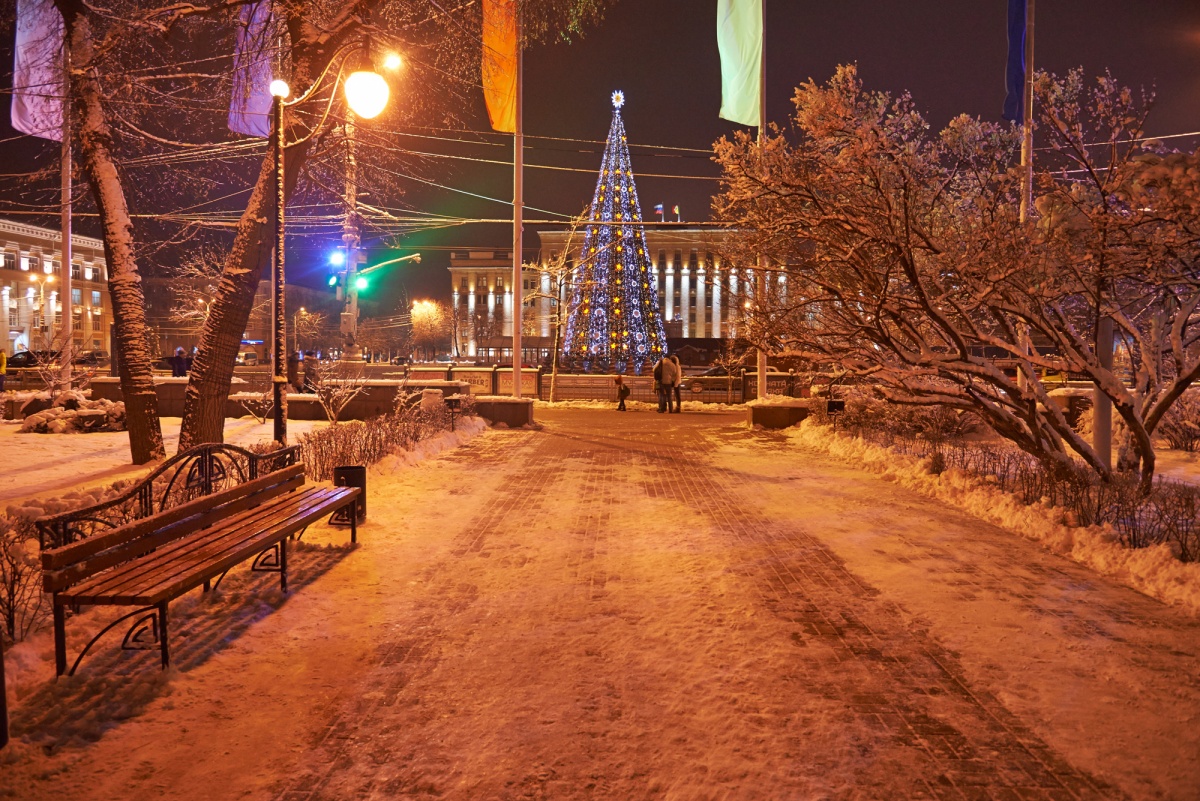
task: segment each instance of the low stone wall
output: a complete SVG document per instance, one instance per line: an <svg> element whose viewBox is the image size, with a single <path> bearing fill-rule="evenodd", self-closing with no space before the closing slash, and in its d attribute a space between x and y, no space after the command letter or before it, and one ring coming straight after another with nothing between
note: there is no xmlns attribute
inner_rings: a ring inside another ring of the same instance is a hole
<svg viewBox="0 0 1200 801"><path fill-rule="evenodd" d="M761 404L753 403L747 406L747 420L750 425L771 429L780 429L790 427L806 419L809 414L809 407L806 401L795 400L789 402L774 404Z"/></svg>
<svg viewBox="0 0 1200 801"><path fill-rule="evenodd" d="M353 398L339 416L339 420L360 420L386 413L395 408L397 393L416 393L426 389L438 389L445 395L469 393L468 383L434 378L424 379L413 378L408 380L369 380L364 383L363 391ZM182 417L187 378L156 378L155 383L160 415L166 417ZM326 420L326 415L315 395L288 393L288 419L305 420ZM93 399L104 398L114 401L123 400L118 378L94 379L91 385ZM231 420L245 416L249 413L235 398L227 398L225 405L225 416ZM231 388L235 394L247 390L250 386L236 378Z"/></svg>
<svg viewBox="0 0 1200 801"><path fill-rule="evenodd" d="M529 398L516 398L500 396L475 396L474 401L475 413L493 424L502 423L511 428L520 427L534 422L533 409L533 400Z"/></svg>

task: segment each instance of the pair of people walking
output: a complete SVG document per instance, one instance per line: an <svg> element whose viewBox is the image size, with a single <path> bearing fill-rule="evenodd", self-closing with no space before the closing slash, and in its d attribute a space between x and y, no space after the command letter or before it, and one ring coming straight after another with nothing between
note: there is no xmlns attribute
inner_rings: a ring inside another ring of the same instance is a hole
<svg viewBox="0 0 1200 801"><path fill-rule="evenodd" d="M676 355L662 357L654 366L654 375L659 400L658 413L681 413L681 401L682 369ZM674 400L674 408L672 408L672 396Z"/></svg>

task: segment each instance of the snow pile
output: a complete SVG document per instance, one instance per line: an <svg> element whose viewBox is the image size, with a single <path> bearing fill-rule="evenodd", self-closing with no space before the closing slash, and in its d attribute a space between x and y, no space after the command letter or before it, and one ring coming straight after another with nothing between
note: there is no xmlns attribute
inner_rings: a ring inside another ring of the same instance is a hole
<svg viewBox="0 0 1200 801"><path fill-rule="evenodd" d="M1200 617L1200 563L1180 563L1166 544L1131 550L1121 546L1109 526L1075 527L1062 522L1062 510L1040 502L1026 507L1010 494L989 485L986 481L952 468L936 476L928 471L927 459L919 459L855 438L840 434L809 420L783 432L793 443L824 451L842 460L857 464L906 488L951 504L974 516L1040 543L1049 550L1066 556L1147 595Z"/></svg>
<svg viewBox="0 0 1200 801"><path fill-rule="evenodd" d="M411 450L397 450L387 456L370 468L372 472L386 475L416 464L432 456L464 444L488 429L487 421L478 417L467 417L457 419L455 431L443 431L415 443Z"/></svg>
<svg viewBox="0 0 1200 801"><path fill-rule="evenodd" d="M744 405L749 406L799 407L803 408L808 406L810 402L808 399L773 394L769 394L762 397L749 401Z"/></svg>
<svg viewBox="0 0 1200 801"><path fill-rule="evenodd" d="M51 407L26 417L20 429L21 433L75 433L83 431L121 431L125 429L125 406L123 402L114 402L106 399L88 400L83 393L77 390L70 390L60 394L55 398ZM104 412L102 418L95 412Z"/></svg>

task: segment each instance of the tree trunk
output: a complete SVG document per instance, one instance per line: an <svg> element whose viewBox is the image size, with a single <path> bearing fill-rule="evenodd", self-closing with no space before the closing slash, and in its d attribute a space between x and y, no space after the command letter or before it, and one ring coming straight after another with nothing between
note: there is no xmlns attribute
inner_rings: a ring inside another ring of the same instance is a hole
<svg viewBox="0 0 1200 801"><path fill-rule="evenodd" d="M135 257L131 220L119 173L110 151L111 131L106 122L101 100L102 96L96 73L89 68L94 55L91 27L77 4L68 0L58 0L66 25L66 30L76 68L71 71L72 95L79 111L78 137L81 145L82 160L102 221L104 249L109 272L109 292L112 303L120 381L125 407L131 454L134 465L165 457L148 344L144 296Z"/></svg>
<svg viewBox="0 0 1200 801"><path fill-rule="evenodd" d="M229 396L236 358L252 309L262 273L271 263L274 241L274 168L272 150L264 159L247 207L239 221L234 243L225 264L221 280L201 334L184 399L184 413L179 446L181 450L203 443L223 441L226 402ZM285 162L285 194L289 196L308 148L305 144L287 148Z"/></svg>

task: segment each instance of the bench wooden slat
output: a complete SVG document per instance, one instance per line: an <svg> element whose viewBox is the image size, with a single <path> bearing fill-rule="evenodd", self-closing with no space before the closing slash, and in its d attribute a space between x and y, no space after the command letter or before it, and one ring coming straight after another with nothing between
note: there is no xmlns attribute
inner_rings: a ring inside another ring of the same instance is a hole
<svg viewBox="0 0 1200 801"><path fill-rule="evenodd" d="M116 582L104 582L102 587L91 586L89 582L61 593L61 597L72 602L91 604L150 605L173 598L255 555L329 513L354 501L360 492L359 488L316 488L311 492L297 493L297 499L288 498L260 511L265 513L218 526L199 534L203 541L182 540L183 544L194 544L199 547L175 549L172 558L149 558L146 565L132 563L129 571L117 568Z"/></svg>
<svg viewBox="0 0 1200 801"><path fill-rule="evenodd" d="M306 510L298 510L287 520L280 523L277 536L274 532L265 531L261 537L246 541L242 547L214 563L207 563L204 568L213 567L206 573L214 577L246 560L328 514L346 503L327 499L324 503L315 504ZM152 604L175 597L203 582L203 574L197 573L190 576L179 577L175 582L161 584L139 597L141 603ZM361 491L357 488L347 488L345 495L346 502L352 502Z"/></svg>
<svg viewBox="0 0 1200 801"><path fill-rule="evenodd" d="M215 505L232 501L239 497L256 493L281 482L298 477L303 481L303 464L296 464L214 494L198 498L164 512L137 520L81 541L41 552L43 569L53 570L82 561L109 548L129 541L149 532L178 523Z"/></svg>
<svg viewBox="0 0 1200 801"><path fill-rule="evenodd" d="M146 588L170 581L179 576L195 573L199 564L216 560L245 541L260 541L265 537L269 539L275 525L288 518L288 509L305 508L302 501L289 499L256 511L251 518L240 517L230 523L197 533L166 554L153 554L124 568L117 568L112 576L105 576L95 582L86 582L63 593L63 597L83 603L136 603L145 595ZM205 571L217 576L224 570Z"/></svg>
<svg viewBox="0 0 1200 801"><path fill-rule="evenodd" d="M305 488L282 498L276 496L271 503L242 510L206 528L192 531L186 537L174 539L154 552L146 554L125 568L110 571L78 584L65 592L63 597L74 597L83 591L89 594L120 594L127 585L140 580L141 576L179 559L185 554L204 547L207 542L218 540L228 536L230 531L242 527L249 529L259 528L261 519L271 516L273 510L279 508L279 504L290 504L312 492L314 488Z"/></svg>
<svg viewBox="0 0 1200 801"><path fill-rule="evenodd" d="M59 570L44 570L44 590L54 592L78 583L111 567L167 546L175 540L187 537L199 529L206 528L232 515L260 506L273 498L296 490L304 485L304 477L298 474L278 483L260 486L257 492L247 495L240 493L230 502L206 508L202 505L189 516L172 522L157 531L152 531L127 542L117 544L77 563L64 566Z"/></svg>

